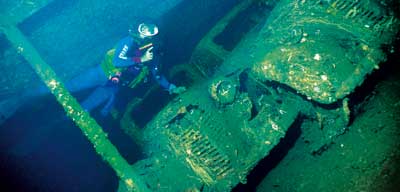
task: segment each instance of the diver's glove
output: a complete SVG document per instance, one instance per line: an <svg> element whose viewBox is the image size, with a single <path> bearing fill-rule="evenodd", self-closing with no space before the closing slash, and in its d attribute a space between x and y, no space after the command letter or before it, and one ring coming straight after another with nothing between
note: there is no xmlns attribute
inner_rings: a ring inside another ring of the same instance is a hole
<svg viewBox="0 0 400 192"><path fill-rule="evenodd" d="M185 90L186 92L186 88L184 86L176 87L176 85L172 84L170 84L168 90L170 95L171 94L180 94L184 92Z"/></svg>

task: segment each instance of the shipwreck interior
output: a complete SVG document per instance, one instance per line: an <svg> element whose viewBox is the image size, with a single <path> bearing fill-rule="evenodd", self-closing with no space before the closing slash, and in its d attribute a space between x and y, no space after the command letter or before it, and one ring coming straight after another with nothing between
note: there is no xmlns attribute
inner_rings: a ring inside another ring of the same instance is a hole
<svg viewBox="0 0 400 192"><path fill-rule="evenodd" d="M399 187L400 163L400 97L399 52L400 4L393 0L213 0L193 1L171 0L97 1L79 0L19 0L0 2L0 163L0 189L16 191L283 191L394 191ZM69 79L102 62L107 51L115 46L116 42L127 35L130 24L151 20L159 26L160 33L157 39L161 46L155 52L162 64L161 71L174 84L186 87L186 91L178 95L170 94L150 78L133 86L122 86L110 115L103 117L98 108L89 114L79 104L93 89L72 93L63 86ZM34 90L46 86L52 94L39 97L17 97L28 90Z"/></svg>

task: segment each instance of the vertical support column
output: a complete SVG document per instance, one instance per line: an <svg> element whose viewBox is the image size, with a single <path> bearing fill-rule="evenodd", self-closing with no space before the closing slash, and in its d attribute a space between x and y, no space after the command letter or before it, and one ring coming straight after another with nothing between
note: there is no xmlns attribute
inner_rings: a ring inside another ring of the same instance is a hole
<svg viewBox="0 0 400 192"><path fill-rule="evenodd" d="M133 170L129 164L120 154L115 146L108 140L107 135L97 123L80 105L64 86L50 66L43 60L37 51L29 41L15 25L3 25L0 25L1 31L5 34L7 38L21 55L29 62L31 66L50 90L58 102L64 109L68 117L72 119L76 125L80 128L83 133L92 144L96 151L102 158L105 161L113 168L117 175L125 184L129 191L148 191L148 189L141 179Z"/></svg>

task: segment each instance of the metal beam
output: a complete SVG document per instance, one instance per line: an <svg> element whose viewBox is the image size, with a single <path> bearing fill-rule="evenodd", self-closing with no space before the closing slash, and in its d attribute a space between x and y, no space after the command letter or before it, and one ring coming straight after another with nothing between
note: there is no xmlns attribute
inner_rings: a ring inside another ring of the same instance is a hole
<svg viewBox="0 0 400 192"><path fill-rule="evenodd" d="M100 125L91 117L89 113L84 110L77 101L64 86L50 66L44 61L38 52L23 34L16 26L3 23L0 23L0 29L15 48L19 54L21 54L29 63L34 70L50 90L58 102L64 109L68 117L72 119L75 124L80 128L82 132L92 144L96 151L114 170L119 178L124 183L129 191L148 191L148 189L141 179L133 170L131 166L121 155L113 144L108 140L107 135L102 129Z"/></svg>
<svg viewBox="0 0 400 192"><path fill-rule="evenodd" d="M31 16L42 8L46 6L54 0L37 0L17 1L13 1L9 0L8 2L2 3L0 9L1 14L0 18L1 24L4 24L4 22L9 23L17 24L25 20L26 19Z"/></svg>

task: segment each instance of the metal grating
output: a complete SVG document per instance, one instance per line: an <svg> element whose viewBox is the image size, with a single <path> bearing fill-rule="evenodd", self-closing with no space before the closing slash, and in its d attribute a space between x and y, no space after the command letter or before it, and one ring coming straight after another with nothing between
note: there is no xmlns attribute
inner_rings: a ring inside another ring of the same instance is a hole
<svg viewBox="0 0 400 192"><path fill-rule="evenodd" d="M204 124L203 130L207 131L207 135L214 140L212 141L218 144L226 142L226 138L220 136L226 133L226 128L221 121L215 121L215 114L210 113L206 111L203 114L202 124Z"/></svg>
<svg viewBox="0 0 400 192"><path fill-rule="evenodd" d="M181 144L186 154L191 160L193 162L207 171L207 173L215 179L220 179L224 177L233 170L229 158L218 150L218 148L213 145L209 140L208 136L204 136L198 131L191 129L189 130L185 130L181 135Z"/></svg>
<svg viewBox="0 0 400 192"><path fill-rule="evenodd" d="M330 4L330 8L333 8L337 10L342 13L344 18L349 19L356 20L360 20L364 21L366 27L372 29L379 34L390 28L391 25L396 22L395 16L387 16L370 9L368 7L365 3L358 0L337 0ZM322 1L318 1L320 5Z"/></svg>

